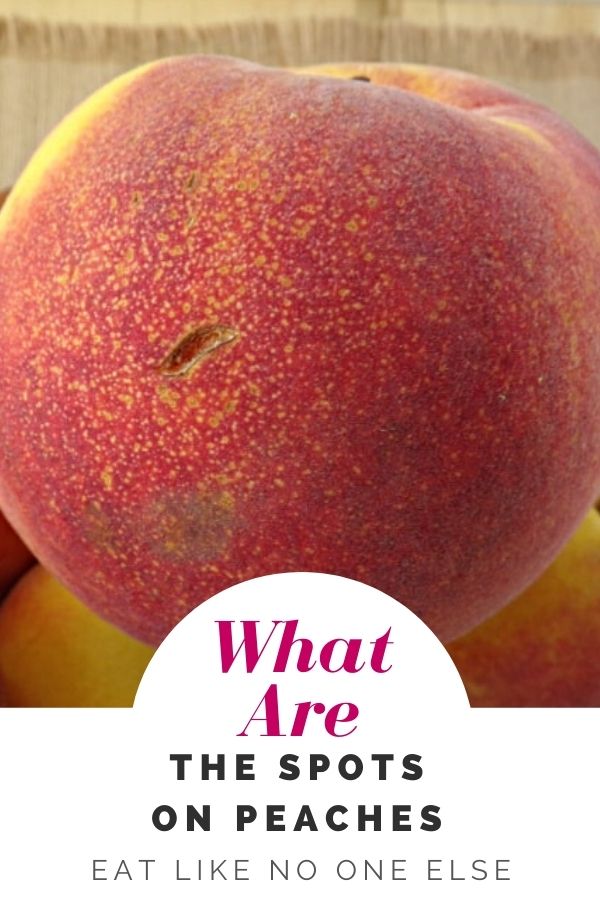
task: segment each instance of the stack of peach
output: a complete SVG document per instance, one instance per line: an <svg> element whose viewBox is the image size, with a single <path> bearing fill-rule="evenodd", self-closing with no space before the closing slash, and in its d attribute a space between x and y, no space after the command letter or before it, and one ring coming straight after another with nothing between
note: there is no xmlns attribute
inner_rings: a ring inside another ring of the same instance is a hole
<svg viewBox="0 0 600 900"><path fill-rule="evenodd" d="M79 603L38 566L25 576L0 605L0 682L7 704L129 704L151 651L189 610L230 585L269 572L319 570L363 581L407 604L448 647L475 706L600 705L600 520L590 508L600 491L600 153L552 112L504 88L462 73L403 65L341 64L293 73L220 57L162 59L116 79L73 112L42 145L18 181L0 216L0 502L7 518L30 549L85 605ZM6 589L31 560L8 530Z"/></svg>

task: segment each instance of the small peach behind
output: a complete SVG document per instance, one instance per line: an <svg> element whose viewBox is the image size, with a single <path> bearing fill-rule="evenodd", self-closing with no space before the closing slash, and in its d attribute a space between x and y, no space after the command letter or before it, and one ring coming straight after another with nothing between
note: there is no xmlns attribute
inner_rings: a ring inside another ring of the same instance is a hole
<svg viewBox="0 0 600 900"><path fill-rule="evenodd" d="M21 579L0 607L0 700L8 706L45 707L123 707L132 705L139 682L153 653L153 649L126 635L91 612L38 564Z"/></svg>
<svg viewBox="0 0 600 900"><path fill-rule="evenodd" d="M554 562L540 578L513 602L465 636L446 646L465 684L472 707L534 707L538 706L583 707L600 706L600 513L591 509L575 534Z"/></svg>
<svg viewBox="0 0 600 900"><path fill-rule="evenodd" d="M33 562L33 556L14 531L0 512L0 599L17 579Z"/></svg>

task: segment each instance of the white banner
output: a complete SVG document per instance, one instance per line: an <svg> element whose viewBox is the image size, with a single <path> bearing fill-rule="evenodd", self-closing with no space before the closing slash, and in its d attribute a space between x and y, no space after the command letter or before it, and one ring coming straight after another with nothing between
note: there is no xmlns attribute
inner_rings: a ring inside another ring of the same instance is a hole
<svg viewBox="0 0 600 900"><path fill-rule="evenodd" d="M46 896L63 900L95 898L294 898L330 892L349 898L507 898L600 896L597 862L598 745L600 710L561 709L471 710L460 678L446 651L424 624L403 606L370 587L334 576L299 573L269 576L235 586L200 606L177 626L156 653L141 684L133 710L1 710L0 785L0 896L9 900Z"/></svg>

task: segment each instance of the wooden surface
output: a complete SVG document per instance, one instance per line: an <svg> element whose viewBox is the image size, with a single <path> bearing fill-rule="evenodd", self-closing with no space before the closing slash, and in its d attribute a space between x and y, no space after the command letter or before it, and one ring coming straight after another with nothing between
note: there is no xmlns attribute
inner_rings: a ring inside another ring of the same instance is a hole
<svg viewBox="0 0 600 900"><path fill-rule="evenodd" d="M600 33L600 0L480 0L224 0L220 3L213 0L0 0L0 15L14 15L29 19L64 22L129 25L200 25L266 19L278 20L310 17L346 17L374 21L387 17L398 17L409 23L434 26L481 28L494 27L510 27L539 34L558 35L569 33Z"/></svg>
<svg viewBox="0 0 600 900"><path fill-rule="evenodd" d="M238 0L218 2L214 0L0 0L0 14L17 15L22 17L52 21L131 25L200 25L249 19L302 17L312 15L346 16L363 15L378 15L381 4L376 0L299 0Z"/></svg>

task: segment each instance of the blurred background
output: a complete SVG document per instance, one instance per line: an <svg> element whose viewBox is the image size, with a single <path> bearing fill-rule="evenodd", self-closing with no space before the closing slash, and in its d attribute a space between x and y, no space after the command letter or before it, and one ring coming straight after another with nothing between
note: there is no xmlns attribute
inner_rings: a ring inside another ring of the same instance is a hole
<svg viewBox="0 0 600 900"><path fill-rule="evenodd" d="M268 64L287 65L344 60L375 60L423 62L462 68L512 85L559 111L600 147L600 0L339 0L234 0L217 3L213 0L0 0L0 187L11 184L42 137L72 106L114 75L158 56L197 52L241 56Z"/></svg>

